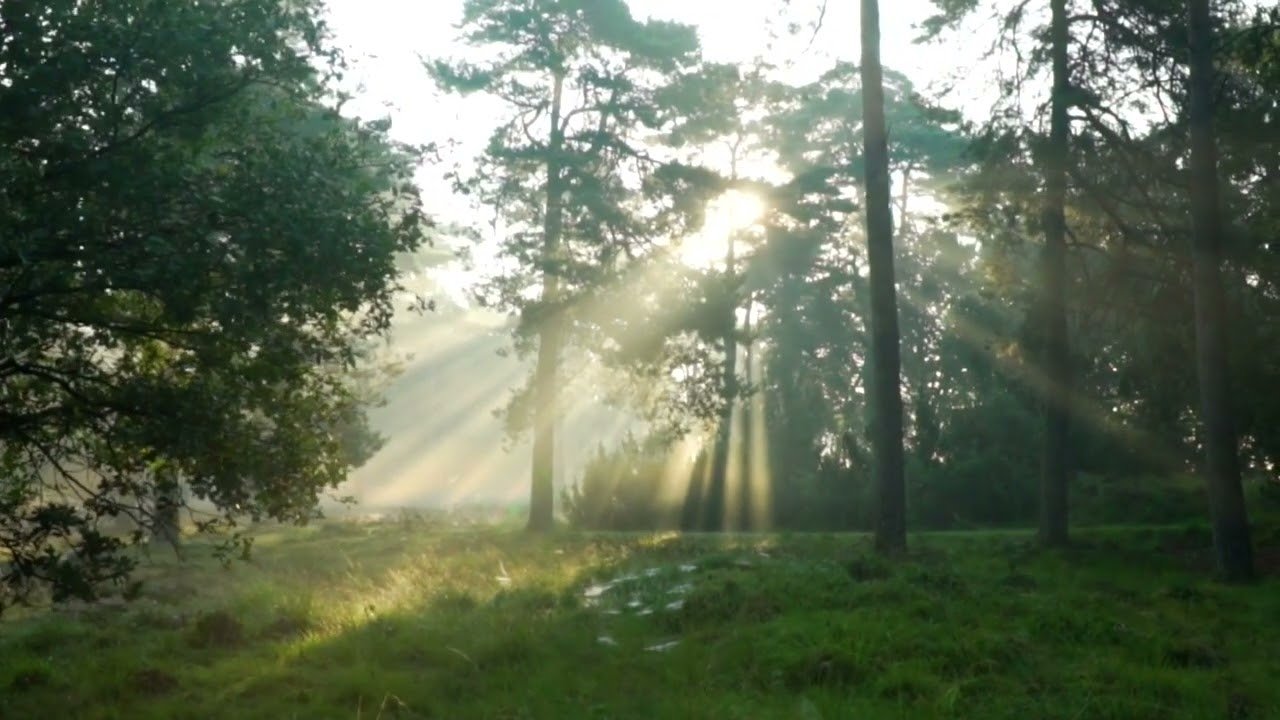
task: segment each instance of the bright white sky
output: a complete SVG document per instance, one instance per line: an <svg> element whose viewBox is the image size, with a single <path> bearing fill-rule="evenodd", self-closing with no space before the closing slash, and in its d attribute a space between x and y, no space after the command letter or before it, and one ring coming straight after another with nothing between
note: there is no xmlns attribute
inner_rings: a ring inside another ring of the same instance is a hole
<svg viewBox="0 0 1280 720"><path fill-rule="evenodd" d="M433 89L420 64L418 56L455 56L462 53L454 40L463 0L329 0L330 19L338 44L348 50L355 67L352 79L365 85L352 109L366 118L391 113L397 138L417 142L461 141L458 160L474 154L493 127L492 118L481 100L441 97ZM810 46L810 29L770 47L771 29L779 35L784 26L777 16L785 0L631 0L633 15L680 21L698 27L705 55L718 61L744 61L761 54L778 64L793 63L797 80L808 80L829 67L835 59L856 60L859 54L859 5L857 0L828 0L821 29ZM956 46L922 46L913 44L914 25L932 13L929 0L882 0L882 52L885 65L908 74L922 87L956 73L958 54ZM791 0L790 20L808 28L819 18L823 0ZM445 187L423 177L432 210L447 218L452 209Z"/></svg>

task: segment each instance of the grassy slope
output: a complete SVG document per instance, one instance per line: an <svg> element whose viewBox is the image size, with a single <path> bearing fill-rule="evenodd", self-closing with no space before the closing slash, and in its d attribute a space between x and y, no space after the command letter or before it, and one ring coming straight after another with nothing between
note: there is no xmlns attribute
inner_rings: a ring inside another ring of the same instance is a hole
<svg viewBox="0 0 1280 720"><path fill-rule="evenodd" d="M1231 588L1207 582L1198 555L1178 550L1204 543L1201 531L1101 530L1085 534L1081 547L1066 554L1035 553L1017 532L914 536L912 557L892 566L872 558L865 538L854 536L647 537L565 535L533 540L516 531L450 532L391 521L380 525L335 524L262 536L253 563L225 571L215 566L160 564L142 600L132 605L28 617L0 624L0 718L119 718L1038 718L1280 718L1280 581L1273 577L1253 587ZM611 589L592 607L582 597L587 585L628 573L640 577ZM675 638L681 642L663 653L643 649ZM512 579L507 587L495 580L501 562Z"/></svg>

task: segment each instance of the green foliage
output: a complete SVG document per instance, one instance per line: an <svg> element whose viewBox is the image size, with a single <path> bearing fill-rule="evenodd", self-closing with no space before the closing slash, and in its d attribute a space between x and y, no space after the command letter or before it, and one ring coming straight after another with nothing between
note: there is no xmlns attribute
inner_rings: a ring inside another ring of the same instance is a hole
<svg viewBox="0 0 1280 720"><path fill-rule="evenodd" d="M1207 500L1201 479L1188 475L1167 476L1101 477L1084 474L1079 477L1073 488L1073 512L1083 524L1172 524L1193 522L1203 516Z"/></svg>
<svg viewBox="0 0 1280 720"><path fill-rule="evenodd" d="M669 91L669 86L699 74L699 47L691 27L656 20L638 21L621 0L560 2L549 0L467 0L459 37L481 61L431 59L426 68L441 89L461 94L483 91L502 101L509 113L496 124L487 147L470 168L450 176L458 193L490 212L495 226L501 228L500 266L474 290L484 304L518 316L514 348L523 356L546 341L543 371L554 377L563 345L601 356L615 350L610 331L620 323L619 306L608 302L608 293L620 291L637 258L647 255L663 229L702 209L677 194L702 179L680 171L646 142L649 136L666 131L696 100ZM538 411L554 412L547 388L537 400L530 385L514 394L505 414L510 433L529 430Z"/></svg>
<svg viewBox="0 0 1280 720"><path fill-rule="evenodd" d="M678 513L670 498L662 495L671 458L668 447L652 440L642 442L629 433L617 446L609 449L599 446L585 464L580 482L562 489L562 510L572 528L593 530L654 530L674 526Z"/></svg>
<svg viewBox="0 0 1280 720"><path fill-rule="evenodd" d="M331 82L343 69L340 56L329 48L318 2L241 1L176 3L7 3L0 12L0 147L5 186L0 206L0 319L5 345L0 381L5 400L0 428L0 545L7 557L4 604L19 600L41 582L51 584L54 596L91 597L100 581L121 578L132 563L119 554L123 539L98 532L100 523L120 516L146 526L159 463L179 472L194 498L216 508L206 525L233 525L237 516L305 520L315 513L317 493L338 483L372 450L361 407L368 399L350 374L366 342L387 328L397 288L396 256L420 247L427 227L412 179L417 151L388 141L385 122L368 123L340 116Z"/></svg>
<svg viewBox="0 0 1280 720"><path fill-rule="evenodd" d="M907 458L910 527L925 530L951 530L990 527L1027 527L1036 521L1038 496L1038 459L1034 439L1028 443L1026 428L1034 425L1035 417L1026 404L1007 403L1003 408L993 403L956 416L955 427L948 430L932 461L916 455ZM698 494L709 460L705 450L690 462L658 437L641 440L629 435L612 448L599 447L586 464L580 481L562 491L562 508L571 528L616 531L691 529L698 525L689 508L674 507L675 499ZM807 473L792 472L772 481L767 525L776 529L802 531L870 530L873 519L872 486L868 467L838 456L821 456ZM1083 527L1120 524L1183 525L1202 520L1206 501L1200 480L1190 475L1095 475L1082 473L1072 486L1072 522ZM1275 506L1280 494L1264 480L1252 491L1254 505L1262 513Z"/></svg>
<svg viewBox="0 0 1280 720"><path fill-rule="evenodd" d="M791 86L764 60L739 65L703 62L687 29L641 23L618 1L593 6L497 0L469 3L461 34L482 60L432 64L438 84L460 93L487 92L511 107L473 170L456 178L459 189L495 212L509 262L483 293L490 302L522 317L516 344L528 351L546 317L568 317L570 342L623 377L611 378L603 399L628 406L657 429L655 441L696 431L723 435L735 408L763 407L763 432L737 444L766 443L774 522L784 527L860 527L866 520L870 419L866 406L868 293L860 214L862 90L856 65L838 63L810 82ZM885 88L895 202L895 241L912 521L928 528L1020 524L1035 506L1039 412L1045 395L1041 319L1034 308L1042 218L1043 81L1049 68L1042 15L1028 6L946 0L922 29L936 41L990 10L997 21L979 41L1012 60L991 113L975 124L925 96L901 73L886 71ZM1185 255L1185 74L1186 38L1180 4L1107 5L1086 13L1071 2L1071 158L1066 208L1069 236L1067 294L1075 397L1072 439L1084 497L1112 498L1116 508L1083 508L1082 521L1149 517L1125 501L1137 478L1179 477L1193 470L1199 450L1196 386L1191 357L1193 304ZM1241 387L1235 408L1249 470L1274 474L1280 419L1274 399L1276 333L1275 192L1275 12L1222 3L1222 94L1217 107L1227 216L1236 219L1230 234L1233 372ZM656 510L617 509L645 503L656 482L650 450L601 453L580 487L581 523L649 527ZM733 258L710 268L684 268L671 250L704 227L708 202L730 189L756 193L767 208L760 222L733 237ZM563 243L547 256L545 171L554 160L565 172ZM1191 495L1177 490L1148 516L1181 522L1190 510ZM526 428L534 401L522 391L508 408L512 430ZM767 182L742 171L758 160L775 163L785 176ZM561 129L546 124L558 78L566 101ZM554 303L538 294L549 276L561 283ZM730 147L734 164L715 161L721 145ZM748 347L760 371L743 372Z"/></svg>
<svg viewBox="0 0 1280 720"><path fill-rule="evenodd" d="M856 67L840 63L813 82L795 88L776 81L769 65L699 64L689 43L663 63L609 29L625 27L652 39L669 31L640 27L620 5L601 6L599 14L523 1L470 4L462 34L472 45L500 48L502 58L433 65L437 82L459 92L487 91L506 100L514 110L469 178L459 178L459 188L500 211L513 270L487 287L490 301L521 314L520 345L528 350L541 319L560 311L571 317L573 341L629 376L630 384L609 394L641 411L666 436L718 421L735 405L762 397L776 517L840 528L861 523L869 466L865 393L867 292L855 198L860 185L862 96ZM1040 200L1035 162L1044 142L1015 101L1018 89L1044 72L1044 53L1036 51L1003 92L999 113L973 133L957 113L929 102L900 73L886 73L886 98L899 217L897 237L904 375L914 520L931 527L1020 522L1035 503L1032 428L1040 394L1035 317L1029 316ZM1102 31L1080 46L1080 85L1071 102L1089 118L1076 126L1080 158L1068 202L1073 244L1102 251L1075 261L1070 296L1082 393L1088 397L1076 430L1080 470L1113 478L1186 470L1193 387L1187 371L1158 359L1187 349L1185 278L1168 250L1181 239L1170 220L1181 208L1176 188L1159 188L1118 215L1100 199L1134 192L1133 158L1163 152L1157 167L1175 160L1167 129L1153 129L1146 140L1124 123L1138 103L1114 80L1120 57L1135 61L1176 40L1164 31L1166 9L1114 9L1076 23ZM706 202L730 187L758 192L769 208L759 227L739 235L732 271L681 269L651 246L678 242L703 224ZM718 142L774 158L792 179L774 185L660 158L691 158ZM566 171L564 247L555 258L543 257L544 169L552 158ZM614 506L619 492L651 493L647 458L634 457L636 479L617 484L628 472L594 469L581 488L598 508ZM1265 69L1240 74L1238 104L1245 114L1266 74L1266 33L1252 33L1240 47L1242 67ZM730 382L723 369L735 359L726 337L764 357L762 378ZM997 49L1039 43L1028 17L1016 9L1000 24ZM543 133L556 79L568 82L566 114L582 122ZM926 34L955 28L978 3L942 3ZM554 309L532 292L548 272L564 285ZM749 335L738 330L734 312L750 300L761 316ZM667 74L640 80L609 61L622 57ZM1254 442L1268 438L1267 403L1259 403L1249 423ZM511 405L512 428L524 427L533 404L521 393ZM1133 316L1110 312L1120 305L1144 312L1140 328L1120 330ZM946 203L944 214L916 210L917 197ZM1153 254L1133 240L1143 234L1161 237ZM1108 97L1120 104L1114 117L1097 113ZM1155 298L1142 298L1150 274L1159 278ZM1267 325L1260 311L1243 334ZM1268 364L1253 364L1256 379L1269 376ZM564 150L549 157L558 129ZM1238 156L1266 155L1255 143ZM1137 29L1153 31L1151 43L1137 39Z"/></svg>

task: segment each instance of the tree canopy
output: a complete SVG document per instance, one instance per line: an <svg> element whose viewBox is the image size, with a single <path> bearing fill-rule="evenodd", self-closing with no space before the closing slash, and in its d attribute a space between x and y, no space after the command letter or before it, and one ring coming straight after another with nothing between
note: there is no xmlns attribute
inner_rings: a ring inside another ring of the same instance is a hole
<svg viewBox="0 0 1280 720"><path fill-rule="evenodd" d="M161 467L181 475L191 501L210 505L201 522L231 524L240 516L301 520L314 512L319 490L336 486L377 444L364 423L364 397L350 372L369 342L383 332L396 306L396 257L421 246L428 228L412 179L417 151L388 141L385 124L340 116L332 79L342 72L342 58L330 48L317 3L236 0L229 2L6 3L0 10L0 169L0 327L3 333L0 423L0 546L8 557L3 579L18 598L37 580L51 581L55 595L92 595L94 582L121 576L131 562L120 552L126 540L103 531L103 521L127 517L147 529Z"/></svg>
<svg viewBox="0 0 1280 720"><path fill-rule="evenodd" d="M862 60L834 60L806 75L788 57L729 62L705 54L698 28L640 15L624 0L464 0L453 53L424 52L425 80L461 103L483 96L502 111L483 120L488 143L447 173L421 148L392 140L389 121L347 113L346 65L318 0L198 0L186 3L50 1L0 4L0 574L9 604L48 584L56 597L92 597L104 581L125 579L146 535L173 536L172 504L184 506L204 529L235 529L245 518L304 522L382 442L367 418L387 373L375 357L407 292L399 279L434 233L415 177L436 172L472 215L453 231L495 257L471 291L484 307L510 316L511 343L527 374L503 408L509 435L532 434L529 529L553 528L558 484L564 517L581 528L725 530L877 528L882 551L902 551L908 529L1039 524L1043 544L1066 545L1071 524L1212 518L1221 570L1233 580L1251 576L1249 513L1271 495L1280 458L1280 273L1275 235L1280 228L1280 11L1239 0L1206 3L938 0L918 42L949 43L987 16L980 40L1001 71L990 82L990 111L880 63L879 2L863 0ZM611 404L630 420L625 436L592 438L600 447L576 478L557 459L557 427L586 407Z"/></svg>

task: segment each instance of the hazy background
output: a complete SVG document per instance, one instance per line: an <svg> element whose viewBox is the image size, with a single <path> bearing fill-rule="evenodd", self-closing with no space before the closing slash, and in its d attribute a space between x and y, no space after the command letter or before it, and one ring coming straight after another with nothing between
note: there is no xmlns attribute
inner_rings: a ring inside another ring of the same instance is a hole
<svg viewBox="0 0 1280 720"><path fill-rule="evenodd" d="M452 261L449 247L438 247L419 260L426 268L413 278L414 289L441 301L440 312L420 314L404 311L396 318L391 352L409 356L403 373L388 391L388 404L372 413L375 427L389 438L383 450L355 473L343 492L356 496L366 509L486 501L519 502L528 498L529 450L526 441L506 447L501 420L494 414L528 372L523 362L497 354L510 343L504 317L472 307L465 291L472 278L484 271L486 249L496 238L473 250L473 270ZM445 169L477 155L502 107L484 98L461 100L437 94L422 69L419 56L456 56L464 52L453 40L462 0L329 0L331 26L354 67L348 81L357 96L348 110L366 117L390 116L398 140L441 144L444 166L426 167L419 175L428 209L439 221L476 225L476 210L454 198L441 178ZM631 0L632 13L696 25L707 58L740 62L762 55L783 66L794 81L803 82L826 70L836 58L857 61L859 29L857 3L847 0L811 0ZM957 49L913 45L914 25L931 13L927 0L885 3L882 20L884 62L889 67L906 73L922 85L946 81L957 69L961 52ZM557 486L576 480L585 456L601 441L617 435L627 423L625 418L585 397L586 409L567 420L559 436ZM798 35L786 36L787 21L802 26Z"/></svg>

